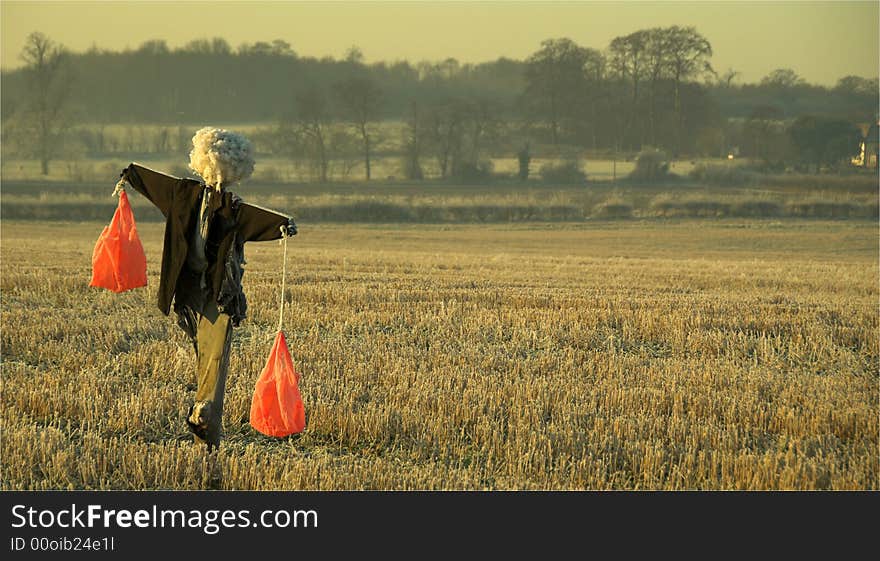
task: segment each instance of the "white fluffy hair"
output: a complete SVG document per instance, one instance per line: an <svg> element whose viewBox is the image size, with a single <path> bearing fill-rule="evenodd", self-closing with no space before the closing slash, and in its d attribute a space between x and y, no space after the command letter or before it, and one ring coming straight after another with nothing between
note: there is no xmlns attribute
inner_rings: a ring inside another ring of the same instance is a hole
<svg viewBox="0 0 880 561"><path fill-rule="evenodd" d="M254 169L254 148L248 139L242 135L227 130L210 127L205 127L196 132L192 139L193 148L190 154L190 160L189 167L196 173L203 178L206 184L219 188L223 185L236 182L250 177Z"/></svg>

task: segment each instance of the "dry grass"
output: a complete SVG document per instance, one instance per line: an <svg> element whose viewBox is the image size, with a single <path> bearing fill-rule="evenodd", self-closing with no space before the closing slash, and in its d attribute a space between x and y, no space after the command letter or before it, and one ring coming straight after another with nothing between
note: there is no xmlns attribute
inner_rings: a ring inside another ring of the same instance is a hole
<svg viewBox="0 0 880 561"><path fill-rule="evenodd" d="M578 187L541 186L511 183L494 185L400 184L375 182L368 185L346 184L323 185L247 183L233 188L248 200L268 207L294 209L296 219L306 222L417 223L483 223L570 222L638 218L789 218L878 220L878 193L870 194L830 189L791 191L787 190L716 188L693 185L628 185L594 184ZM102 220L112 215L116 202L111 195L115 181L74 183L22 182L4 182L2 220ZM130 189L138 221L163 221L161 214L144 198Z"/></svg>
<svg viewBox="0 0 880 561"><path fill-rule="evenodd" d="M190 442L182 421L193 392L193 351L178 328L155 308L162 226L142 223L151 286L118 296L88 288L91 248L103 225L2 221L2 489L197 489L207 486L209 461L224 473L224 489L878 489L878 271L876 223L689 221L660 224L629 222L589 225L361 227L304 224L291 246L286 331L294 360L303 374L301 387L308 415L305 433L282 441L255 435L246 422L253 385L269 350L277 315L280 249L275 243L249 244L245 285L251 316L235 334L225 418L227 441L214 459Z"/></svg>

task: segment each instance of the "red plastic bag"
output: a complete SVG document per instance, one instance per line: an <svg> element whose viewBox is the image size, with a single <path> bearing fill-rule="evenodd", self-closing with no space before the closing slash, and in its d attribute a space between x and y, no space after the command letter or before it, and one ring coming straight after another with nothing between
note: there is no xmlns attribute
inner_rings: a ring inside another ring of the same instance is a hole
<svg viewBox="0 0 880 561"><path fill-rule="evenodd" d="M122 190L119 197L119 204L109 225L105 227L98 239L94 249L92 258L93 272L90 286L108 289L117 293L147 285L147 267L145 254L137 233L135 222L126 192Z"/></svg>
<svg viewBox="0 0 880 561"><path fill-rule="evenodd" d="M256 383L250 413L250 423L253 428L268 436L282 437L301 432L305 426L305 411L298 387L298 383L301 376L294 368L283 332L279 331L277 335L268 360Z"/></svg>

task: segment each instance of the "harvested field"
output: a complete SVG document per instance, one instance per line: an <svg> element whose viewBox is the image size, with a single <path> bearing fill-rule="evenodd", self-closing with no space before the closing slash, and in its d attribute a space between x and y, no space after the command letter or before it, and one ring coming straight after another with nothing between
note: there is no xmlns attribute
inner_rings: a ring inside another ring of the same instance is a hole
<svg viewBox="0 0 880 561"><path fill-rule="evenodd" d="M235 333L224 421L227 438L214 458L192 443L183 421L193 393L195 356L183 333L155 307L163 225L140 223L149 266L149 287L120 295L88 288L91 250L104 224L2 220L2 489L197 489L207 487L212 469L221 472L225 489L878 489L879 344L877 222L781 220L686 220L508 225L352 225L300 223L302 233L290 242L285 326L308 415L304 433L281 441L257 435L247 423L252 387L271 345L277 318L281 251L277 243L249 244L244 282L250 316Z"/></svg>

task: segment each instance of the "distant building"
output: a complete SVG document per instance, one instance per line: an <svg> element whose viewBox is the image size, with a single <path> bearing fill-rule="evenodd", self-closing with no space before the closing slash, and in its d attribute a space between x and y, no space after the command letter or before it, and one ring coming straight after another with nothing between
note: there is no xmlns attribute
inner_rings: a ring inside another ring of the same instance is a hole
<svg viewBox="0 0 880 561"><path fill-rule="evenodd" d="M859 146L859 152L857 156L853 158L852 163L858 166L870 169L878 169L878 159L880 159L880 126L880 121L872 124L864 124L859 126L862 133L862 139Z"/></svg>

